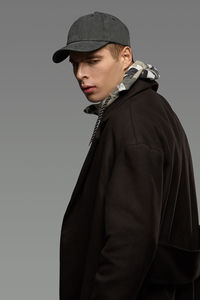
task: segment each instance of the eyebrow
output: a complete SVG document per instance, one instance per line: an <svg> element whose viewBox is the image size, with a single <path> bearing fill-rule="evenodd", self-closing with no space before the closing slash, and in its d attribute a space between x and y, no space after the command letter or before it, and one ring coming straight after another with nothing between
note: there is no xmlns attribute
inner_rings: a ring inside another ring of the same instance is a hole
<svg viewBox="0 0 200 300"><path fill-rule="evenodd" d="M101 55L95 54L91 54L82 59L84 60L97 58L100 59L104 57ZM69 60L69 62L74 63L75 63L77 62L70 57Z"/></svg>

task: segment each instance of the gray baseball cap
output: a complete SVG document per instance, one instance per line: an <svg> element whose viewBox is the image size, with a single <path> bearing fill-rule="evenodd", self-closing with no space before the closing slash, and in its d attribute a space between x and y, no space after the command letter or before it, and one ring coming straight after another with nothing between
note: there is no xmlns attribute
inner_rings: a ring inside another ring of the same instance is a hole
<svg viewBox="0 0 200 300"><path fill-rule="evenodd" d="M67 40L67 44L63 47L55 52L52 58L53 62L57 63L61 62L66 59L69 55L69 51L88 52L97 50L102 47L109 43L121 44L130 47L130 38L128 29L125 24L116 17L112 15L106 13L100 12L95 12L90 14L82 16L75 21L70 28L68 34Z"/></svg>

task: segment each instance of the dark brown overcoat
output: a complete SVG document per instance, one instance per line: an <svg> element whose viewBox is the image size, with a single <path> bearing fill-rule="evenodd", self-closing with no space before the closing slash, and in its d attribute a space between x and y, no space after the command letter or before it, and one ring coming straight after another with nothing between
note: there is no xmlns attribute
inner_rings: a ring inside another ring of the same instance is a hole
<svg viewBox="0 0 200 300"><path fill-rule="evenodd" d="M121 92L120 97L107 107L97 133L96 138L91 145L63 219L60 244L60 300L172 300L200 300L200 233L192 159L188 142L185 132L177 116L165 98L157 93L158 83L147 79L138 79L130 90Z"/></svg>

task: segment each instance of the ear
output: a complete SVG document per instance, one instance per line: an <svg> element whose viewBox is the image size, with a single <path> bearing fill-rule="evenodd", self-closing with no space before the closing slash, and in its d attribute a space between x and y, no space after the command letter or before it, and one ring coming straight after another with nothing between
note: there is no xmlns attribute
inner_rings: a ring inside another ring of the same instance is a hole
<svg viewBox="0 0 200 300"><path fill-rule="evenodd" d="M125 46L122 50L121 54L122 64L123 62L123 67L124 71L126 71L132 63L132 51L130 47L129 46Z"/></svg>

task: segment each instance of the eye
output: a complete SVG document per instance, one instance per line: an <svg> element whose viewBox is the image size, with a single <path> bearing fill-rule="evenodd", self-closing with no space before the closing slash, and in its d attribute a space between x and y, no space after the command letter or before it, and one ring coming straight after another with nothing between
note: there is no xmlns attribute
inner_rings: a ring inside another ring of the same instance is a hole
<svg viewBox="0 0 200 300"><path fill-rule="evenodd" d="M91 64L95 64L99 62L99 60L97 59L92 59L94 60L89 60L88 63Z"/></svg>

